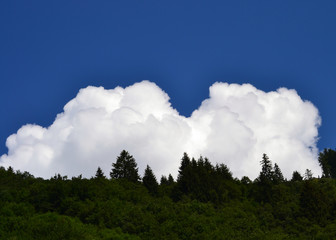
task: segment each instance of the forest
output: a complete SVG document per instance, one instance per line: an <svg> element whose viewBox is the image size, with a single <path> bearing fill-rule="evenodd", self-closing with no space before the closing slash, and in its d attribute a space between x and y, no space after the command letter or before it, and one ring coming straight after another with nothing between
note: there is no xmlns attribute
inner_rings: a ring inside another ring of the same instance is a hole
<svg viewBox="0 0 336 240"><path fill-rule="evenodd" d="M260 172L257 178L252 180L245 176L240 179L233 177L229 167L224 164L213 165L207 158L191 159L186 152L182 155L177 180L170 175L163 176L158 180L149 165L140 178L135 158L124 149L111 164L111 171L107 177L100 167L93 169L94 176L89 179L80 176L70 178L58 174L48 179L35 177L27 172L21 172L12 168L0 168L0 239L145 239L263 239L336 239L336 150L326 149L319 154L318 161L324 175L315 179L308 168L305 173L293 172L292 179L284 179L279 165L271 161L265 153L260 159Z"/></svg>

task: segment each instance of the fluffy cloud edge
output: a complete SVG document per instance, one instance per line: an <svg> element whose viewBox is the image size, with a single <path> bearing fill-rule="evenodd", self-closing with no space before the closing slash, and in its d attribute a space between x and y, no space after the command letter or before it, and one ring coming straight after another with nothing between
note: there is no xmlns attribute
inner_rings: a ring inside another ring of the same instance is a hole
<svg viewBox="0 0 336 240"><path fill-rule="evenodd" d="M153 82L143 81L124 88L118 87L111 89L89 86L79 91L77 95L64 106L64 111L58 115L53 123L46 128L41 126L29 124L22 126L16 133L9 136L6 142L8 153L0 156L0 164L5 167L12 166L17 169L47 178L57 173L72 176L82 174L87 177L94 175L95 170L100 165L107 175L111 169L111 165L122 150L126 149L136 158L141 174L147 164L151 166L158 177L171 173L176 177L183 151L196 158L202 155L208 157L212 163L225 163L237 178L246 175L254 179L260 171L259 162L263 153L267 153L273 162L277 163L288 178L295 169L303 173L306 168L311 169L316 176L322 174L317 162L318 150L316 146L318 138L318 128L322 123L317 109L311 102L301 99L295 90L280 88L275 91L265 92L256 88L250 84L232 84L217 82L209 88L209 97L188 117L182 116L172 107L167 94Z"/></svg>

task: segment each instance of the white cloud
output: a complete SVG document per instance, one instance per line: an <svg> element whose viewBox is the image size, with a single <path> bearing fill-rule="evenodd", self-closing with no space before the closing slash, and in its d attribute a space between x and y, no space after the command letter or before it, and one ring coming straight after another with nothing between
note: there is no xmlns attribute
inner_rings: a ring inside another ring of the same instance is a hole
<svg viewBox="0 0 336 240"><path fill-rule="evenodd" d="M306 168L311 169L315 175L321 174L317 161L317 151L316 144L320 122L318 111L310 102L302 100L295 91L281 88L274 92L264 92L247 83L243 85L222 83L215 83L210 88L210 97L202 102L201 106L187 119L170 106L169 96L153 83L146 81L135 84L124 89L119 87L108 91L102 87L89 87L80 90L77 96L65 105L64 112L58 115L52 125L47 128L29 124L21 127L16 134L11 135L7 140L8 153L0 157L0 164L6 167L11 166L22 171L28 171L36 176L49 178L56 173L71 176L82 174L87 177L93 176L99 165L107 175L120 152L125 149L135 157L141 174L148 163L158 177L171 173L176 177L183 151L196 158L202 155L208 157L212 163L226 163L237 178L246 175L254 179L260 171L259 163L263 153L267 153L273 162L277 162L284 174L289 178L294 170L304 172Z"/></svg>

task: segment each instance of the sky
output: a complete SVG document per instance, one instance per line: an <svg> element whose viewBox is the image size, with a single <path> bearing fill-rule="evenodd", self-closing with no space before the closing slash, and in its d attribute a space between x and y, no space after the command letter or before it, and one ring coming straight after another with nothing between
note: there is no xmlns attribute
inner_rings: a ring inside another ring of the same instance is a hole
<svg viewBox="0 0 336 240"><path fill-rule="evenodd" d="M334 109L336 82L336 62L335 1L128 1L13 1L0 2L0 157L0 165L12 164L18 169L29 170L38 175L50 176L50 166L67 174L78 174L66 168L75 167L81 156L73 156L55 146L60 143L50 129L57 123L55 119L63 114L69 123L78 116L66 107L71 101L80 99L80 89L90 89L103 95L108 95L100 87L121 92L135 88L134 96L148 86L153 98L138 101L145 105L158 100L166 111L150 112L165 126L164 113L170 116L194 133L198 129L209 140L207 144L226 140L214 136L209 132L230 129L237 122L249 131L236 130L243 135L223 131L222 136L237 137L237 152L223 151L217 158L227 163L236 175L249 174L248 170L239 168L243 163L248 165L248 160L240 162L230 160L234 154L244 152L243 146L249 146L243 158L255 158L263 141L271 138L273 145L280 146L273 138L279 138L287 149L297 145L279 160L281 168L288 172L292 170L284 159L299 151L300 159L306 156L307 162L298 160L298 167L305 164L318 173L312 161L317 152L325 148L335 148L336 137L333 130L336 117ZM191 140L185 148L196 154L210 155L217 162L216 154L222 150L219 146L209 150L208 145L201 148L186 130L186 134L177 136ZM138 99L133 97L129 103L116 105L113 112L128 107L140 114L143 124L148 124L145 136L151 136L153 124L143 117L151 115L136 104ZM149 157L149 161L158 173L166 174L178 165L179 158L169 168L169 159L156 162ZM254 109L259 103L264 109L264 113L275 112L270 118L253 118L255 122L246 120L253 115L243 116L250 108ZM228 111L219 120L229 115L236 121L205 125L200 119L211 117L213 123L216 115L223 107ZM21 149L28 146L32 152L39 152L38 157L33 154L22 163ZM133 150L132 154L139 159L141 166L145 164L140 149L127 145L129 141L125 141L125 145ZM119 149L113 144L113 152L101 151L112 159L108 164L104 161L106 172ZM159 127L156 144L169 133L169 127ZM263 122L272 126L269 136L254 124ZM54 151L62 151L60 156L51 158L50 162L39 163L39 158L46 159ZM35 141L22 137L30 125ZM277 159L277 146L269 149L271 159ZM234 96L237 101L229 101L214 92ZM87 110L87 99L77 104L77 108ZM104 108L107 113L111 110L105 103L98 102L96 108ZM273 95L287 99L287 105L274 100ZM115 123L106 114L94 113L107 121ZM67 162L70 157L76 158L70 165L61 164L62 160ZM83 171L95 166L81 162ZM281 129L278 119L287 123L286 130ZM136 117L123 112L120 119ZM11 144L6 141L9 136L16 133ZM47 130L49 139L38 137ZM49 149L37 151L42 143ZM184 149L178 149L171 157L178 155ZM45 164L46 171L39 172L41 165ZM166 150L167 146L149 145ZM301 131L292 134L293 126ZM256 105L247 105L257 98ZM83 144L74 139L73 144ZM280 131L288 134L281 137ZM131 129L125 124L125 131ZM117 133L109 128L112 135ZM58 161L58 166L50 165ZM65 149L64 141L60 146ZM222 99L219 105L216 99ZM94 132L95 137L102 137ZM229 83L223 85L215 82ZM210 86L214 95L209 92ZM285 118L283 112L288 112Z"/></svg>

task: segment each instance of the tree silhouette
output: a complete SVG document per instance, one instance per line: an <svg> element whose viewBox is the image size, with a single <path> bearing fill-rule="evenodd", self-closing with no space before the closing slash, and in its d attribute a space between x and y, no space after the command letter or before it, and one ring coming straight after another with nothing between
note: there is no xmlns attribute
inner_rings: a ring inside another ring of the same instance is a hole
<svg viewBox="0 0 336 240"><path fill-rule="evenodd" d="M168 185L172 185L174 183L174 179L171 174L169 174L168 179Z"/></svg>
<svg viewBox="0 0 336 240"><path fill-rule="evenodd" d="M146 170L145 168L144 176L142 180L144 185L148 190L151 194L156 195L158 192L158 183L154 174L153 173L152 169L147 165Z"/></svg>
<svg viewBox="0 0 336 240"><path fill-rule="evenodd" d="M276 184L283 182L284 182L284 178L282 173L281 170L277 164L276 162L274 165L273 179L274 183L278 183Z"/></svg>
<svg viewBox="0 0 336 240"><path fill-rule="evenodd" d="M232 174L228 167L225 164L221 163L220 165L216 164L215 171L222 179L231 180L233 179Z"/></svg>
<svg viewBox="0 0 336 240"><path fill-rule="evenodd" d="M95 177L95 178L99 179L106 178L101 168L99 166L96 172Z"/></svg>
<svg viewBox="0 0 336 240"><path fill-rule="evenodd" d="M181 161L181 165L179 169L179 174L178 178L183 176L184 172L185 169L190 166L191 162L189 157L187 153L184 153L182 158Z"/></svg>
<svg viewBox="0 0 336 240"><path fill-rule="evenodd" d="M272 180L273 178L273 169L271 161L270 161L268 156L264 153L261 161L260 162L262 169L260 173L259 178L260 182L268 182Z"/></svg>
<svg viewBox="0 0 336 240"><path fill-rule="evenodd" d="M114 179L126 179L132 182L137 182L140 178L138 171L137 164L135 160L132 155L130 155L127 151L123 150L117 158L116 163L113 163L112 166L113 167L111 172L110 173L111 178Z"/></svg>
<svg viewBox="0 0 336 240"><path fill-rule="evenodd" d="M160 185L168 185L168 180L166 176L162 175L160 181Z"/></svg>
<svg viewBox="0 0 336 240"><path fill-rule="evenodd" d="M304 179L307 180L311 180L313 178L313 174L311 170L310 169L306 169L304 176Z"/></svg>
<svg viewBox="0 0 336 240"><path fill-rule="evenodd" d="M160 181L160 185L172 185L174 183L174 179L170 173L168 177L168 179L166 176L162 176Z"/></svg>
<svg viewBox="0 0 336 240"><path fill-rule="evenodd" d="M292 177L291 181L302 181L303 179L303 178L299 172L298 171L294 171L292 175Z"/></svg>
<svg viewBox="0 0 336 240"><path fill-rule="evenodd" d="M272 197L272 190L273 180L274 174L272 164L268 156L264 153L261 161L260 162L262 169L257 180L258 184L260 188L256 197L256 199L260 201L261 202L270 202L270 201Z"/></svg>

